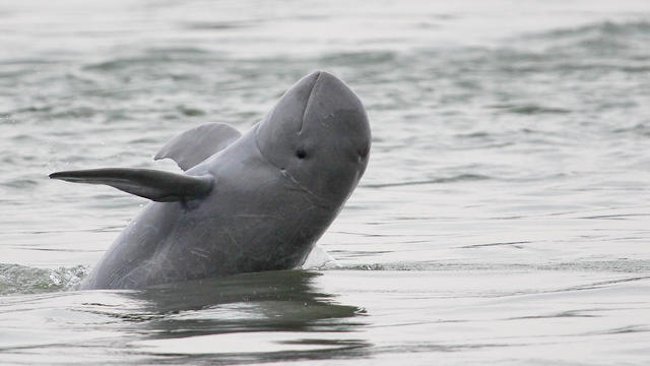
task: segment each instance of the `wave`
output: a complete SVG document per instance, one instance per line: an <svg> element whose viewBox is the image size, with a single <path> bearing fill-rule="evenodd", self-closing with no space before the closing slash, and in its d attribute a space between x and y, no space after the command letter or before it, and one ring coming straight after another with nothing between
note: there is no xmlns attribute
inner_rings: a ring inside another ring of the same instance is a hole
<svg viewBox="0 0 650 366"><path fill-rule="evenodd" d="M70 267L61 267L54 269L46 269L15 264L0 264L0 296L4 295L19 294L31 294L49 292L63 291L73 289L79 284L86 274L87 268L81 265Z"/></svg>
<svg viewBox="0 0 650 366"><path fill-rule="evenodd" d="M425 180L410 181L396 182L380 183L362 184L361 187L372 188L377 188L396 187L418 185L440 184L462 182L470 181L487 180L492 178L490 177L478 174L461 174L453 176L437 178Z"/></svg>
<svg viewBox="0 0 650 366"><path fill-rule="evenodd" d="M321 249L317 249L311 256L310 263L306 263L299 272L314 273L332 271L379 271L402 272L433 272L452 271L463 272L486 271L552 271L633 273L638 275L635 279L645 279L650 278L650 260L627 260L591 261L539 264L513 263L454 263L433 261L423 262L403 262L360 264L342 264L332 258ZM0 296L19 294L35 294L75 290L87 273L88 268L82 265L52 269L46 269L15 264L0 264ZM253 279L257 278L255 274L248 274L248 278ZM290 271L272 271L280 275ZM270 273L260 278L276 276ZM228 280L240 278L230 276Z"/></svg>
<svg viewBox="0 0 650 366"><path fill-rule="evenodd" d="M526 103L522 104L498 104L487 106L499 110L504 110L516 114L531 115L546 114L566 114L571 113L571 110L563 108L546 106L534 103Z"/></svg>
<svg viewBox="0 0 650 366"><path fill-rule="evenodd" d="M643 35L650 35L650 22L646 21L639 21L619 22L605 21L603 22L594 23L572 28L559 29L534 35L537 38L550 38L554 39L563 38L581 37L586 35L604 37L613 37Z"/></svg>
<svg viewBox="0 0 650 366"><path fill-rule="evenodd" d="M429 261L430 262L402 262L346 265L340 265L333 269L339 270L380 271L395 271L399 272L408 271L522 271L561 271L584 272L603 272L636 273L650 274L650 260L613 260L609 261L589 261L573 262L538 264L516 263L456 263Z"/></svg>
<svg viewBox="0 0 650 366"><path fill-rule="evenodd" d="M634 61L642 62L640 71L648 70L647 62L650 58L647 53L647 40L650 35L650 21L616 22L606 21L570 28L558 29L542 33L534 34L523 37L524 42L531 42L531 46L543 46L547 55L578 55L589 56L589 55L626 60L627 62Z"/></svg>

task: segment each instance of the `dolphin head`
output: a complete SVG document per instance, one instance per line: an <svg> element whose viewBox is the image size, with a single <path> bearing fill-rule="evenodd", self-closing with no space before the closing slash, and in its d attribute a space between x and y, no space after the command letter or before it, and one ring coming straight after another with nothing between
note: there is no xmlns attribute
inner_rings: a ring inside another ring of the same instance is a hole
<svg viewBox="0 0 650 366"><path fill-rule="evenodd" d="M329 204L339 204L345 201L355 187L364 172L368 162L371 139L370 129L366 112L359 98L338 78L324 71L316 71L304 77L288 90L271 111L257 127L256 137L260 153L289 180L307 193Z"/></svg>

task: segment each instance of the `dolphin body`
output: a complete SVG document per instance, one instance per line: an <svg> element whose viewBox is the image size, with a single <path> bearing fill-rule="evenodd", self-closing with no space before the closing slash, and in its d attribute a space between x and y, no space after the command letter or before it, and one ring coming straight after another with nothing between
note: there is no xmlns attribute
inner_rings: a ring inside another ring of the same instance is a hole
<svg viewBox="0 0 650 366"><path fill-rule="evenodd" d="M303 263L317 241L334 219L358 183L367 165L371 139L370 129L366 112L360 100L342 81L327 72L318 71L305 76L287 91L265 118L243 135L228 125L217 123L205 124L180 134L167 143L154 159L172 158L185 172L180 174L144 169L110 168L52 173L49 178L81 183L104 184L152 200L121 234L81 284L80 289L136 289L165 283L215 277L238 273L295 268Z"/></svg>

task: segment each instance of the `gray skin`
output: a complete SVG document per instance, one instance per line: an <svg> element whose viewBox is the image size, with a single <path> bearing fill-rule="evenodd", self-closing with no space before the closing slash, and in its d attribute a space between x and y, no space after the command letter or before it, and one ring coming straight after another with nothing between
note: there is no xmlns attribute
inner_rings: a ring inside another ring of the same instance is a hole
<svg viewBox="0 0 650 366"><path fill-rule="evenodd" d="M154 200L128 225L81 285L81 289L142 288L158 284L222 276L239 273L296 268L303 263L317 241L334 219L358 183L367 165L371 139L367 115L358 97L341 81L331 74L322 71L309 74L288 90L265 118L243 135L222 124L205 125L182 134L168 143L155 158L173 158L186 172L182 174L133 169L103 169L54 173L50 177L69 181L109 185Z"/></svg>

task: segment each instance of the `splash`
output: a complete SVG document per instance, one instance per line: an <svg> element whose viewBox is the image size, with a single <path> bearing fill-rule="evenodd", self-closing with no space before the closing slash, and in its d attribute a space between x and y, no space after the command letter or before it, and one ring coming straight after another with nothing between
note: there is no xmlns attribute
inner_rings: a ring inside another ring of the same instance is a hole
<svg viewBox="0 0 650 366"><path fill-rule="evenodd" d="M63 291L73 289L78 285L86 274L87 268L81 265L70 267L60 267L53 269L46 269L26 266L15 264L0 264L0 295L23 294L29 294L50 292Z"/></svg>

